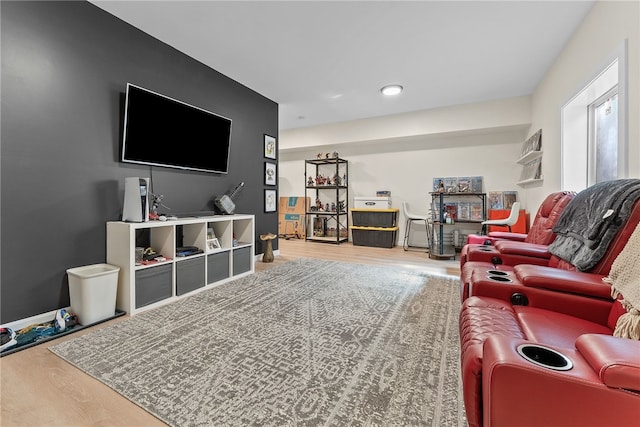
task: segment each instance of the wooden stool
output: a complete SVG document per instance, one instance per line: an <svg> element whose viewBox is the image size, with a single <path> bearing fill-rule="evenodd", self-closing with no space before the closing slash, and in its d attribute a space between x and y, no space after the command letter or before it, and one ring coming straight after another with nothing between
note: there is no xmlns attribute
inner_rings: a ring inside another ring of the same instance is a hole
<svg viewBox="0 0 640 427"><path fill-rule="evenodd" d="M261 240L266 242L264 251L262 259L262 262L269 263L274 261L274 256L272 246L272 240L277 237L275 234L270 233L266 234L260 235Z"/></svg>

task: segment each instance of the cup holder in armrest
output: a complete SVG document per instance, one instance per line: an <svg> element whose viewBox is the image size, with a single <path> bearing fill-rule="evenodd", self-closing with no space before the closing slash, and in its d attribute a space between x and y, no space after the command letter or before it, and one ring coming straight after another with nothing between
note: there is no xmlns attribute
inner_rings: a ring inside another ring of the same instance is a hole
<svg viewBox="0 0 640 427"><path fill-rule="evenodd" d="M562 371L570 370L573 366L571 361L564 355L552 349L535 344L522 344L517 347L517 352L526 360L537 365L550 369Z"/></svg>
<svg viewBox="0 0 640 427"><path fill-rule="evenodd" d="M500 282L508 283L512 283L513 281L509 278L504 276L488 275L489 279Z"/></svg>
<svg viewBox="0 0 640 427"><path fill-rule="evenodd" d="M487 271L487 274L491 276L507 276L508 274L507 272L493 269Z"/></svg>

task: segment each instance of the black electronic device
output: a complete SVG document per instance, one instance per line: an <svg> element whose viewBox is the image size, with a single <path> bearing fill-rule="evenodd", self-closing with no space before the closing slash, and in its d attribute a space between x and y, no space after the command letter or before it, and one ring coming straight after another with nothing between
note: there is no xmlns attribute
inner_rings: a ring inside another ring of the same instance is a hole
<svg viewBox="0 0 640 427"><path fill-rule="evenodd" d="M217 173L228 173L232 120L222 116L134 85L127 83L124 119L124 131L121 158L122 162L134 163Z"/></svg>
<svg viewBox="0 0 640 427"><path fill-rule="evenodd" d="M215 198L214 201L215 206L224 214L233 214L235 211L235 204L234 200L243 188L245 184L242 181L234 190L223 195Z"/></svg>

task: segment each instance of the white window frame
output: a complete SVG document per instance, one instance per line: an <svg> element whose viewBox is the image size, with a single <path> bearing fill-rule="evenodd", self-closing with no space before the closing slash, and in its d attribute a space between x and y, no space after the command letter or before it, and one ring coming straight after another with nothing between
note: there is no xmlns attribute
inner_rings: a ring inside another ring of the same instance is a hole
<svg viewBox="0 0 640 427"><path fill-rule="evenodd" d="M590 186L597 182L597 142L596 127L597 123L596 112L597 107L616 95L618 95L618 85L616 85L607 92L591 103L588 107L588 121L589 125L588 130L588 167L587 172L588 180L587 184ZM620 143L620 138L618 138L618 150ZM618 177L620 172L618 169Z"/></svg>
<svg viewBox="0 0 640 427"><path fill-rule="evenodd" d="M580 191L588 187L590 182L588 173L589 169L589 134L588 106L618 85L618 177L623 178L628 176L628 139L627 116L628 112L627 103L627 44L626 39L622 46L615 51L612 57L595 77L561 108L561 186L562 190Z"/></svg>

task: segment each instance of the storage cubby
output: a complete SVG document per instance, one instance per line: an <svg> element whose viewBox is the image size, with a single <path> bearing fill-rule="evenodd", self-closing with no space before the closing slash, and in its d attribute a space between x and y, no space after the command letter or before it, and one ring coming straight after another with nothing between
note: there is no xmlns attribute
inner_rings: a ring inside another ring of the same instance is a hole
<svg viewBox="0 0 640 427"><path fill-rule="evenodd" d="M234 220L233 225L234 247L246 246L252 244L254 239L253 222L245 220Z"/></svg>
<svg viewBox="0 0 640 427"><path fill-rule="evenodd" d="M197 223L195 224L187 224L176 226L177 233L179 233L176 237L176 247L194 246L204 251L206 247L206 223Z"/></svg>
<svg viewBox="0 0 640 427"><path fill-rule="evenodd" d="M207 280L211 283L230 278L230 250L223 250L218 253L212 253L207 256Z"/></svg>
<svg viewBox="0 0 640 427"><path fill-rule="evenodd" d="M252 267L252 262L253 256L249 246L244 247L233 249L233 275L241 274L249 271Z"/></svg>
<svg viewBox="0 0 640 427"><path fill-rule="evenodd" d="M120 267L116 307L132 315L160 305L166 304L186 295L203 290L255 272L255 228L253 215L222 215L193 218L188 218L164 222L154 221L138 223L107 222L107 263ZM163 261L153 262L142 265L135 265L135 247L150 247L167 259ZM176 257L176 249L180 246L194 246L203 250L203 253L182 257ZM209 251L207 230L212 231L219 243L219 247Z"/></svg>
<svg viewBox="0 0 640 427"><path fill-rule="evenodd" d="M194 290L205 286L205 258L202 256L186 259L176 264L176 295L183 295Z"/></svg>
<svg viewBox="0 0 640 427"><path fill-rule="evenodd" d="M171 297L172 296L173 268L172 264L164 264L135 271L135 294L136 308L140 308Z"/></svg>
<svg viewBox="0 0 640 427"><path fill-rule="evenodd" d="M139 230L136 236L136 242L134 247L151 247L155 249L157 253L169 258L175 258L175 241L174 226L163 226L161 227L152 227ZM135 257L135 249L131 255Z"/></svg>
<svg viewBox="0 0 640 427"><path fill-rule="evenodd" d="M214 252L220 249L230 249L232 246L233 232L232 221L226 221L222 222L211 222L207 223L207 228L211 229L213 233L213 238L217 239L219 243L220 247L213 250L208 250L208 252Z"/></svg>

